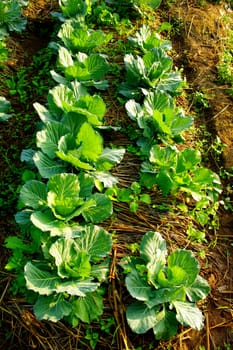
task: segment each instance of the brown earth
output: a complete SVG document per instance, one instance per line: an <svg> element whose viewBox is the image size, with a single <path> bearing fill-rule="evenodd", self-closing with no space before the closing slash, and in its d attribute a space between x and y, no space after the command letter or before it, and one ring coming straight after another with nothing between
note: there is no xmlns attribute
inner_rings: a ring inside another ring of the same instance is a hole
<svg viewBox="0 0 233 350"><path fill-rule="evenodd" d="M200 350L201 345L207 350L224 349L224 343L233 347L233 314L232 303L233 285L232 281L233 249L230 244L233 240L233 214L220 209L220 228L207 233L208 244L195 244L187 240L185 232L189 221L179 212L172 213L158 212L151 207L141 206L136 214L130 213L126 205L118 204L116 208L120 210L115 218L104 223L105 228L117 235L117 241L113 249L111 270L109 282L109 293L105 300L106 306L104 317L114 315L118 329L113 342L111 334L102 334L95 349L135 349L140 346L145 350L151 349ZM201 266L201 273L208 281L211 287L211 293L201 307L205 315L206 320L204 329L200 332L180 327L180 333L169 342L153 342L153 334L139 335L132 334L126 325L124 310L129 298L125 290L123 281L117 267L119 258L128 253L126 244L138 241L144 233L150 230L160 231L173 249L183 247L193 250L198 258ZM232 100L226 93L226 87L217 84L217 68L223 40L226 36L227 29L222 21L222 15L225 10L224 5L215 5L208 3L203 7L198 6L196 1L190 2L176 1L175 5L155 13L156 20L171 20L178 19L182 26L179 33L172 38L175 51L174 58L176 65L183 68L188 84L187 94L197 90L208 94L210 107L201 114L201 119L195 121L197 126L204 122L214 138L217 134L227 146L224 153L224 161L227 168L233 166L233 129ZM12 276L3 271L9 253L2 247L0 281L0 311L1 315L0 350L25 349L65 350L72 349L91 349L84 341L85 332L90 326L81 325L73 330L60 321L56 324L38 321L34 318L31 306L26 304L23 299L11 294L9 287ZM5 72L15 72L21 66L27 66L39 49L47 45L49 38L38 36L38 25L52 25L49 13L56 6L56 2L39 1L30 1L31 5L26 14L29 20L28 28L25 34L12 36L9 41L10 47L14 50ZM0 146L4 146L6 153L1 160L1 178L4 179L8 172L14 173L13 163L20 168L19 156L20 150L26 147L36 130L36 119L29 132L24 130L25 125L21 124L17 139L10 138L16 124L10 120L0 132ZM137 179L138 159L128 153L123 161L115 171L122 184L126 185ZM6 208L1 216L0 235L2 244L6 235L18 233L14 220L15 208ZM111 142L124 145L130 142L124 135L111 135ZM125 112L112 100L111 115L115 113L116 119ZM152 199L154 205L164 200L159 194L153 194ZM19 106L15 99L13 107L25 113L24 106ZM14 145L19 149L18 158L11 155ZM187 111L192 112L192 100L187 105ZM91 329L99 331L98 324L93 324ZM0 91L3 96L10 99L6 91ZM5 161L7 154L10 159L10 163ZM111 95L104 97L111 102ZM12 191L17 191L14 185ZM205 255L200 256L201 250ZM24 55L25 50L29 55Z"/></svg>

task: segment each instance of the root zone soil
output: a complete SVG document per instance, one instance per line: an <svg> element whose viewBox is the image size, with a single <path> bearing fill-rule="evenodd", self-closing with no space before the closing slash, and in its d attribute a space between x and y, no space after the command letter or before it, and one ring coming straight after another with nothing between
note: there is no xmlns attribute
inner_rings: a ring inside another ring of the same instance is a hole
<svg viewBox="0 0 233 350"><path fill-rule="evenodd" d="M100 324L95 322L90 325L81 324L76 328L71 328L62 322L54 323L35 320L31 306L26 304L24 299L13 295L9 289L13 276L4 270L9 252L2 246L0 280L0 310L1 314L0 329L0 349L50 349L55 350L92 349L85 337L89 329L100 334L96 349L136 349L140 347L144 350L153 349L195 349L200 350L201 345L207 349L225 349L224 344L233 344L232 273L233 250L231 246L233 221L232 214L221 210L220 214L220 229L216 232L207 232L208 244L194 244L187 240L186 229L189 221L180 213L158 212L150 207L141 205L136 214L130 212L127 205L118 203L115 208L117 213L114 218L103 223L103 227L116 234L117 240L113 247L108 289L105 299L104 321L114 315L116 325L108 334L100 330ZM181 247L192 250L197 257L200 251L205 253L203 257L198 257L201 267L201 275L207 279L211 287L211 293L201 306L205 316L205 328L200 332L180 327L179 334L168 342L154 340L152 332L142 335L133 334L128 327L125 317L125 309L130 302L130 298L124 287L123 277L118 265L119 259L130 253L126 246L131 243L139 242L143 234L149 230L160 231L172 250ZM209 108L202 121L212 133L213 137L219 135L228 147L224 154L225 166L232 166L232 146L233 142L232 121L232 101L220 86L216 84L216 67L219 57L219 47L217 43L225 33L220 21L221 5L206 4L205 8L199 6L195 3L177 2L175 6L169 7L169 11L161 9L155 13L156 20L182 19L182 29L173 39L173 46L175 50L174 58L176 65L183 68L189 84L189 90L211 91L212 95ZM22 179L15 175L15 169L23 166L19 160L21 150L27 146L36 130L37 117L32 108L21 105L4 90L0 94L12 101L13 108L23 114L27 112L35 115L29 129L20 120L15 134L16 125L14 119L1 124L0 139L0 146L4 153L1 159L1 184L7 183L7 178L13 178L15 182L11 184L7 195L12 196L15 207L4 206L5 198L1 207L0 228L0 243L3 244L5 237L16 234L18 229L14 220L17 202L17 189ZM26 14L28 18L28 28L23 34L10 36L9 45L12 49L11 58L3 69L5 75L14 74L22 66L27 67L39 50L47 45L50 39L39 34L38 28L52 26L50 12L56 8L56 2L38 1L31 1ZM126 186L137 180L139 164L137 157L127 153L122 163L114 171L122 185ZM106 116L108 124L113 124L121 118L127 120L125 113L108 91L104 99L110 103ZM128 145L129 141L126 136L120 133L114 133L108 137L116 145ZM167 201L160 194L152 194L153 204Z"/></svg>

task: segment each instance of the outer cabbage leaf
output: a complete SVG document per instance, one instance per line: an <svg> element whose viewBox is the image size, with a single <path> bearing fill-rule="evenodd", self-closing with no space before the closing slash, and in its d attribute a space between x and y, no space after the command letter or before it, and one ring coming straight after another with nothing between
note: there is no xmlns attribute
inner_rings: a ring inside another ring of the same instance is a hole
<svg viewBox="0 0 233 350"><path fill-rule="evenodd" d="M41 149L45 155L46 154L53 160L56 156L56 152L58 149L58 143L61 137L67 133L69 131L65 125L61 123L55 122L50 122L46 124L46 128L40 131L38 131L36 136L37 138L37 147L41 148Z"/></svg>
<svg viewBox="0 0 233 350"><path fill-rule="evenodd" d="M177 314L176 318L182 325L187 326L187 325L193 328L193 329L200 330L203 328L204 317L201 312L196 305L188 302L186 302L175 301L171 304L175 307Z"/></svg>
<svg viewBox="0 0 233 350"><path fill-rule="evenodd" d="M43 320L41 319L48 320L53 322L57 322L65 316L67 316L71 313L72 309L72 304L65 300L64 296L54 294L56 295L50 295L45 297L43 296L39 296L35 304L33 309L36 316L38 320Z"/></svg>
<svg viewBox="0 0 233 350"><path fill-rule="evenodd" d="M153 328L156 323L156 314L157 308L154 308L150 309L142 302L134 302L126 309L126 313L127 321L132 331L138 334L142 334L146 332L150 329Z"/></svg>
<svg viewBox="0 0 233 350"><path fill-rule="evenodd" d="M25 183L21 189L20 194L20 199L26 207L30 207L34 209L40 209L46 206L47 198L46 199L47 195L46 185L43 183L39 181L35 180L30 180Z"/></svg>
<svg viewBox="0 0 233 350"><path fill-rule="evenodd" d="M87 293L85 297L80 297L72 302L73 310L72 314L73 314L79 319L83 322L90 323L94 320L99 318L98 317L103 314L103 301L102 297L99 293L95 292L91 293Z"/></svg>
<svg viewBox="0 0 233 350"><path fill-rule="evenodd" d="M82 211L82 215L87 222L98 223L102 222L105 220L112 214L113 210L112 202L108 197L103 194L95 193L88 199L94 201L95 205L83 209Z"/></svg>
<svg viewBox="0 0 233 350"><path fill-rule="evenodd" d="M24 274L27 288L42 295L49 295L53 293L56 289L56 286L60 283L60 279L57 275L45 270L42 270L30 262L28 262L25 266L24 270Z"/></svg>
<svg viewBox="0 0 233 350"><path fill-rule="evenodd" d="M178 328L178 322L177 322L175 313L167 310L164 307L163 310L157 313L156 316L156 323L153 327L153 331L155 336L155 339L159 340L162 339L167 340L176 335Z"/></svg>
<svg viewBox="0 0 233 350"><path fill-rule="evenodd" d="M54 175L57 174L62 173L66 171L66 166L63 162L59 161L56 161L52 159L42 152L40 150L33 155L33 160L35 164L39 171L40 175L44 178L49 178Z"/></svg>
<svg viewBox="0 0 233 350"><path fill-rule="evenodd" d="M116 149L104 148L103 152L102 153L98 158L98 160L96 164L97 171L99 170L103 171L107 171L111 169L112 167L121 162L125 153L125 149Z"/></svg>
<svg viewBox="0 0 233 350"><path fill-rule="evenodd" d="M186 286L185 289L187 297L191 302L196 302L205 298L208 294L210 290L209 284L208 283L205 279L198 275L195 280L190 286Z"/></svg>
<svg viewBox="0 0 233 350"><path fill-rule="evenodd" d="M139 272L135 269L133 269L126 277L125 281L127 289L132 296L138 300L142 301L146 301L150 299L153 294L153 287L148 284L146 279L146 275L145 277L141 276Z"/></svg>
<svg viewBox="0 0 233 350"><path fill-rule="evenodd" d="M92 262L96 262L98 261L109 254L111 250L112 245L112 241L111 236L107 231L100 227L95 225L88 225L90 226L85 226L85 230L82 234L81 237L76 240L76 248L77 252L86 252Z"/></svg>
<svg viewBox="0 0 233 350"><path fill-rule="evenodd" d="M78 60L74 62L74 65L65 68L64 72L67 79L72 80L76 79L82 82L93 80L95 81L102 80L105 74L107 73L108 69L108 65L105 58L99 54L92 54L88 56L84 54L80 54L78 55L77 56Z"/></svg>

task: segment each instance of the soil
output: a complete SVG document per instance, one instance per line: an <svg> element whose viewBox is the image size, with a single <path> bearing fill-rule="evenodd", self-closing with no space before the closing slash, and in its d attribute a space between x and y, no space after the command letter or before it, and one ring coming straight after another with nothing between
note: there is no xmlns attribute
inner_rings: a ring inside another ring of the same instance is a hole
<svg viewBox="0 0 233 350"><path fill-rule="evenodd" d="M120 209L115 219L104 223L105 228L117 235L117 242L113 247L111 270L109 282L109 293L106 299L105 318L114 315L118 328L115 343L111 343L112 339L111 334L101 336L96 349L134 349L140 346L145 350L149 349L149 344L154 344L150 349L199 350L225 349L225 343L233 347L233 276L232 272L233 260L233 231L233 214L223 209L219 210L220 228L207 233L207 244L195 244L187 240L186 234L187 220L181 213L158 212L146 206L141 206L136 214L130 213L126 205L117 204L116 209ZM129 299L116 268L119 258L128 253L126 245L140 240L141 236L149 230L160 231L173 249L184 247L194 251L200 262L202 276L207 279L211 287L211 293L201 307L205 315L205 328L199 332L181 327L178 336L167 342L155 342L151 333L141 336L131 333L125 321L124 309ZM230 10L223 4L207 3L200 7L196 1L176 1L172 6L161 8L155 15L155 20L179 21L182 25L172 38L174 51L173 58L177 67L182 68L188 83L187 94L191 95L194 91L203 91L209 98L209 108L203 110L200 118L195 120L196 127L204 123L214 139L217 134L226 146L221 164L228 169L233 166L233 111L232 100L227 93L227 87L217 83L217 66L223 45L223 39L227 34L227 28L222 19L223 15L232 16ZM9 289L12 276L4 270L9 252L2 246L0 280L0 310L1 314L0 343L0 350L25 349L90 349L83 341L86 329L91 326L80 325L74 330L62 323L52 324L48 322L37 321L33 315L32 309L23 299L13 295ZM15 207L1 204L0 229L0 241L2 245L6 236L16 234L18 230L14 220L18 194L17 189L21 180L15 169L24 168L19 159L21 150L27 147L36 131L36 116L32 119L30 128L25 131L25 125L18 119L18 125L11 119L0 128L0 147L5 150L0 164L1 182L15 176L15 183L6 191L2 188L4 200L8 204L6 196L12 197L11 203L15 203ZM57 1L30 1L30 5L25 14L28 18L27 31L20 35L12 35L9 39L8 45L12 50L11 58L3 69L4 74L15 74L18 68L29 65L34 55L50 41L50 36L44 37L42 27L53 27L53 22L49 13L57 7ZM126 185L137 179L138 163L136 156L127 154L122 163L114 170L122 184ZM112 102L106 116L115 114L117 120L124 111L119 109L109 94L105 99ZM26 113L35 113L30 106L19 105L17 99L13 99L12 104L16 111L22 111L22 115ZM130 141L123 135L117 133L110 136L112 143L125 145ZM186 108L189 113L193 111L193 100L186 100ZM151 199L155 204L165 200L157 194ZM0 94L12 101L8 90L0 90ZM213 159L209 159L210 167L217 169ZM94 324L92 329L98 329L98 324ZM224 182L225 187L232 185ZM205 252L200 256L199 251Z"/></svg>

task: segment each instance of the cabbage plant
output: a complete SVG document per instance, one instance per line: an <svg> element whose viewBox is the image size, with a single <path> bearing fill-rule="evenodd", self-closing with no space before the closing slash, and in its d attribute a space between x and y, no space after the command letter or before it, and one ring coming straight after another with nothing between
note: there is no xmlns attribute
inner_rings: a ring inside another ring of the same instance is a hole
<svg viewBox="0 0 233 350"><path fill-rule="evenodd" d="M27 262L24 268L24 274L27 288L34 292L34 313L39 320L44 319L56 322L64 317L72 326L76 326L80 320L89 323L100 316L103 311L103 300L100 285L106 280L107 276L109 261L107 257L110 252L112 244L111 236L107 231L97 226L91 225L82 227L73 232L72 236L68 237L61 237L54 242L51 240L44 241L43 255L43 259Z"/></svg>
<svg viewBox="0 0 233 350"><path fill-rule="evenodd" d="M121 260L121 264L126 274L125 282L128 291L135 301L127 307L126 314L127 320L130 327L135 333L142 334L152 329L156 339L169 339L177 333L179 323L185 326L189 326L199 331L203 326L204 318L202 313L195 303L204 299L208 294L210 289L206 280L198 274L200 269L198 262L191 251L181 249L174 251L168 255L166 246L166 242L159 233L151 231L144 235L141 241L139 249L140 256L132 256L126 257Z"/></svg>

